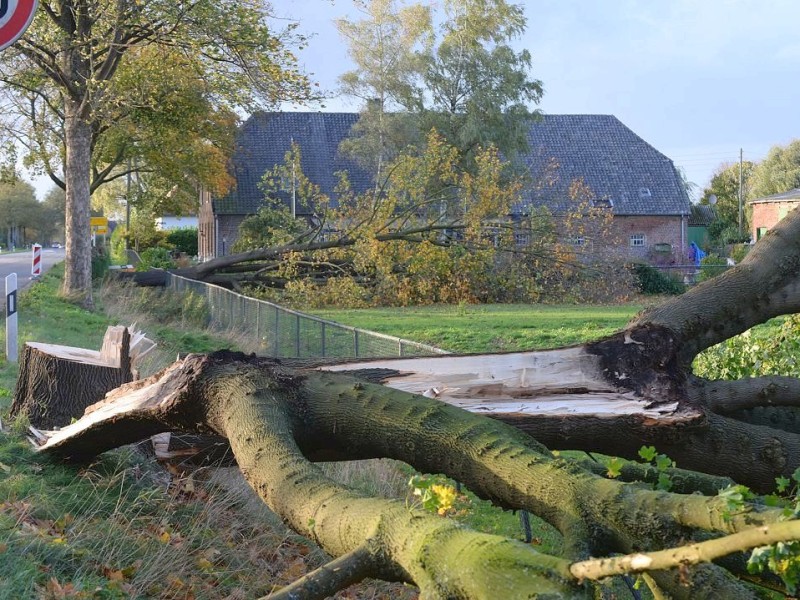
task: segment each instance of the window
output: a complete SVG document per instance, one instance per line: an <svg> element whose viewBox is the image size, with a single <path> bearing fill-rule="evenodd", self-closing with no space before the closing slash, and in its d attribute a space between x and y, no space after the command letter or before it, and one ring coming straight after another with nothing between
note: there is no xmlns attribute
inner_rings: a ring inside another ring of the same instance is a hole
<svg viewBox="0 0 800 600"><path fill-rule="evenodd" d="M630 247L644 247L646 244L646 238L645 234L632 234L630 237Z"/></svg>
<svg viewBox="0 0 800 600"><path fill-rule="evenodd" d="M575 246L581 247L585 245L585 238L582 236L574 236L566 238L566 243Z"/></svg>
<svg viewBox="0 0 800 600"><path fill-rule="evenodd" d="M530 245L530 236L528 232L524 232L516 231L514 234L515 245L523 247Z"/></svg>
<svg viewBox="0 0 800 600"><path fill-rule="evenodd" d="M639 197L642 198L650 198L652 195L650 189L646 187L643 187L639 188Z"/></svg>

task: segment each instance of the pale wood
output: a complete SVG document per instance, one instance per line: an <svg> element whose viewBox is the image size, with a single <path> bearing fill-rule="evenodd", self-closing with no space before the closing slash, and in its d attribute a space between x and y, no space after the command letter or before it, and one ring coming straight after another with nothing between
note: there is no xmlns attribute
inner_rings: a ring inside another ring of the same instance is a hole
<svg viewBox="0 0 800 600"><path fill-rule="evenodd" d="M655 406L628 390L617 389L602 377L597 356L587 353L582 346L554 350L487 355L443 356L401 359L373 360L321 366L321 370L339 372L384 369L388 372L381 382L388 387L433 398L476 413L500 413L612 417L635 415L662 420L677 416L678 402Z"/></svg>

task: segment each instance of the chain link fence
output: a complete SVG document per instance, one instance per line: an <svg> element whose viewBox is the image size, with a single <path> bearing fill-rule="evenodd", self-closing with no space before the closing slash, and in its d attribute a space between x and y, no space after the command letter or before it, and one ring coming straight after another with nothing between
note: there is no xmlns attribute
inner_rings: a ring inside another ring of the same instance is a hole
<svg viewBox="0 0 800 600"><path fill-rule="evenodd" d="M346 358L370 358L414 356L429 356L448 353L435 347L391 336L344 325L288 309L266 301L250 298L224 288L167 273L167 288L182 293L190 292L206 299L212 325L243 337L257 354L276 357L318 358L323 357Z"/></svg>

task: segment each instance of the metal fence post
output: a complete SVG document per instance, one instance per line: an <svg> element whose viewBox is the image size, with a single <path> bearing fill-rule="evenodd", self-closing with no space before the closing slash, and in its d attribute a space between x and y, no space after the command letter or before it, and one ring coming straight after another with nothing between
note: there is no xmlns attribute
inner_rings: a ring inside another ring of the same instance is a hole
<svg viewBox="0 0 800 600"><path fill-rule="evenodd" d="M359 357L359 333L357 329L354 329L354 355L356 358Z"/></svg>
<svg viewBox="0 0 800 600"><path fill-rule="evenodd" d="M274 344L274 351L273 356L277 358L279 355L279 320L280 315L278 306L276 304L275 309L275 318L274 337L275 335Z"/></svg>
<svg viewBox="0 0 800 600"><path fill-rule="evenodd" d="M323 358L326 357L326 323L322 321L321 326L321 355Z"/></svg>
<svg viewBox="0 0 800 600"><path fill-rule="evenodd" d="M301 323L300 316L298 313L296 316L295 347L295 351L296 357L300 358L300 331Z"/></svg>

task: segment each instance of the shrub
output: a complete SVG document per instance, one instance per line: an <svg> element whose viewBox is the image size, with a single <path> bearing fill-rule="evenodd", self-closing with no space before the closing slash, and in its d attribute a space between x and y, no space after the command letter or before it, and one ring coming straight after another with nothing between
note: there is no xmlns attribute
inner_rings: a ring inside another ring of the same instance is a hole
<svg viewBox="0 0 800 600"><path fill-rule="evenodd" d="M126 248L126 238L127 230L125 226L119 225L114 229L110 239L110 255L112 264L120 265L124 265L128 264L128 258Z"/></svg>
<svg viewBox="0 0 800 600"><path fill-rule="evenodd" d="M106 274L111 261L107 250L102 246L98 246L92 249L91 263L92 279L102 279Z"/></svg>
<svg viewBox="0 0 800 600"><path fill-rule="evenodd" d="M701 260L700 267L700 273L697 278L698 283L707 280L708 280L720 274L726 270L728 265L727 259L715 254L709 254Z"/></svg>
<svg viewBox="0 0 800 600"><path fill-rule="evenodd" d="M749 252L751 247L749 244L736 244L731 248L730 252L730 256L737 264L745 258Z"/></svg>
<svg viewBox="0 0 800 600"><path fill-rule="evenodd" d="M637 278L638 282L638 287L641 293L649 295L663 294L676 295L682 294L685 290L686 286L675 278L662 272L658 269L646 263L638 263L633 265L633 271Z"/></svg>
<svg viewBox="0 0 800 600"><path fill-rule="evenodd" d="M166 242L173 246L178 251L186 254L190 256L196 256L198 253L198 228L190 227L192 228L181 228L170 231L166 237Z"/></svg>
<svg viewBox="0 0 800 600"><path fill-rule="evenodd" d="M167 249L158 247L151 247L141 252L140 257L141 261L136 268L137 271L146 271L151 268L159 268L166 269L175 268L176 265Z"/></svg>

